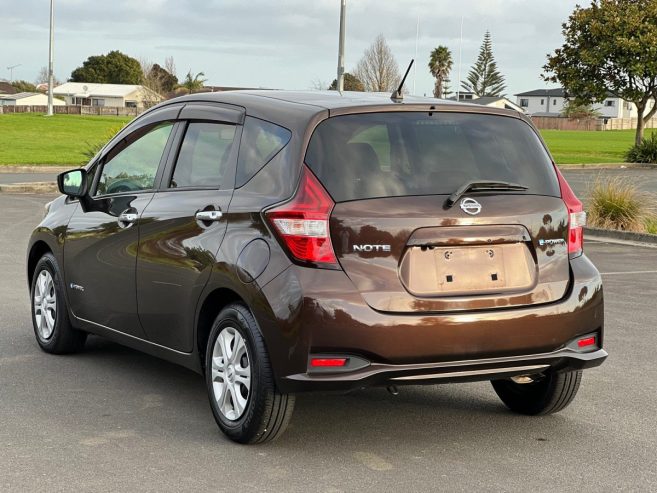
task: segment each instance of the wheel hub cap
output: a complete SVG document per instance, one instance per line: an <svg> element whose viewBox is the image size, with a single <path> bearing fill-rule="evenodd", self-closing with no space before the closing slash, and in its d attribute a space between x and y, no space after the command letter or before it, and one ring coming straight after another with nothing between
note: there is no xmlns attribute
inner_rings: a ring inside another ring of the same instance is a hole
<svg viewBox="0 0 657 493"><path fill-rule="evenodd" d="M221 414L227 419L233 421L239 419L245 411L250 395L251 371L249 355L244 338L234 327L225 327L221 331L214 343L213 348L211 366L212 388L213 397Z"/></svg>
<svg viewBox="0 0 657 493"><path fill-rule="evenodd" d="M38 275L35 285L33 300L33 306L35 319L35 323L38 334L43 340L49 339L52 335L55 327L57 302L54 281L50 272L44 269Z"/></svg>

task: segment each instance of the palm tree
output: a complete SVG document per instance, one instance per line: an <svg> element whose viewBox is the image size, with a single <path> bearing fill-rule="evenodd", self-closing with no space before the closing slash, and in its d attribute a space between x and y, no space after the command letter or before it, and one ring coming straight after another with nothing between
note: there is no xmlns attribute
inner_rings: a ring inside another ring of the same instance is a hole
<svg viewBox="0 0 657 493"><path fill-rule="evenodd" d="M206 79L201 79L206 75L202 72L197 73L193 78L191 69L186 76L184 82L179 86L186 89L190 95L191 94L198 91L204 87L204 83L208 80Z"/></svg>
<svg viewBox="0 0 657 493"><path fill-rule="evenodd" d="M432 50L428 66L432 75L436 80L434 90L434 97L439 98L443 97L445 84L448 80L449 73L452 67L452 58L450 50L445 46L439 46Z"/></svg>

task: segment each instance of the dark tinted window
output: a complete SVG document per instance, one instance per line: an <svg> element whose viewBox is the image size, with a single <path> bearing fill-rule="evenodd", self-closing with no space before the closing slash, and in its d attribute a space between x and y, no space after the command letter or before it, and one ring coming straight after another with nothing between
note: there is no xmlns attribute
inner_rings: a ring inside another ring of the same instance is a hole
<svg viewBox="0 0 657 493"><path fill-rule="evenodd" d="M108 153L108 160L102 168L95 195L99 195L152 189L159 164L171 132L174 123L167 122L145 130L141 129L126 139L129 141L136 138L132 143L118 150L118 146Z"/></svg>
<svg viewBox="0 0 657 493"><path fill-rule="evenodd" d="M281 150L286 146L291 137L291 132L284 128L269 122L251 117L246 117L242 134L238 163L236 182L236 187L240 187L248 181Z"/></svg>
<svg viewBox="0 0 657 493"><path fill-rule="evenodd" d="M514 118L489 115L457 113L406 113L399 112L350 115L330 118L319 125L311 139L305 160L336 201L342 201L390 196L450 194L467 181L476 179L509 181L527 186L529 190L521 193L559 196L558 182L549 157L533 130L525 123Z"/></svg>
<svg viewBox="0 0 657 493"><path fill-rule="evenodd" d="M231 164L230 160L236 127L228 124L192 122L188 124L170 185L171 188L207 186L221 188L224 177Z"/></svg>

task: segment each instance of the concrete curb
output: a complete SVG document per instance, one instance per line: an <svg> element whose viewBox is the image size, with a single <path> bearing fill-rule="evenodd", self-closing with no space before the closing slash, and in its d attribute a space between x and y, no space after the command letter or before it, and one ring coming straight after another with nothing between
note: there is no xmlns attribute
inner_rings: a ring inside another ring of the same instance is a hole
<svg viewBox="0 0 657 493"><path fill-rule="evenodd" d="M643 163L596 163L594 164L558 164L558 167L567 170L589 170L612 169L657 169L657 164Z"/></svg>
<svg viewBox="0 0 657 493"><path fill-rule="evenodd" d="M593 239L604 240L636 244L654 247L657 247L657 235L616 230L610 230L598 228L584 227L585 239L587 236Z"/></svg>
<svg viewBox="0 0 657 493"><path fill-rule="evenodd" d="M78 165L62 166L39 165L25 166L10 166L0 165L0 173L47 173L49 172L58 174L81 166Z"/></svg>
<svg viewBox="0 0 657 493"><path fill-rule="evenodd" d="M0 184L0 193L29 194L39 194L58 193L58 188L56 183L52 182L31 182L28 183Z"/></svg>

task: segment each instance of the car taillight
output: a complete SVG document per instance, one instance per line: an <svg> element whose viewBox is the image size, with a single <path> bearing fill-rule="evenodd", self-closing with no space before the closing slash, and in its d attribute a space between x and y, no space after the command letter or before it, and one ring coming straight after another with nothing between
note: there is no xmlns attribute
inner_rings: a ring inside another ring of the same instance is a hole
<svg viewBox="0 0 657 493"><path fill-rule="evenodd" d="M292 256L299 261L311 263L319 267L337 267L337 260L331 242L329 228L329 218L334 205L333 201L326 191L309 169L304 165L302 171L301 180L298 190L291 201L266 212L267 217L282 241Z"/></svg>
<svg viewBox="0 0 657 493"><path fill-rule="evenodd" d="M583 229L586 224L586 212L584 212L582 202L578 199L560 171L555 165L561 191L562 198L569 212L568 235L568 251L571 256L577 256L581 254L583 250Z"/></svg>

